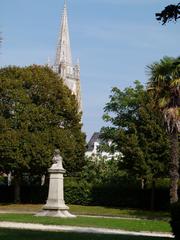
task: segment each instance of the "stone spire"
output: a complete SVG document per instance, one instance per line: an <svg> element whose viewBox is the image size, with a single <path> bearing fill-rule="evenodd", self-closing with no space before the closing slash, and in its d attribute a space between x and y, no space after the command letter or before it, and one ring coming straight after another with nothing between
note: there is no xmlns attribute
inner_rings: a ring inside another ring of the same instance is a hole
<svg viewBox="0 0 180 240"><path fill-rule="evenodd" d="M55 64L57 66L64 62L65 64L72 65L71 49L70 45L69 30L68 24L67 9L66 1L65 0L64 7L64 8L61 21L61 30L59 36L57 48Z"/></svg>
<svg viewBox="0 0 180 240"><path fill-rule="evenodd" d="M64 81L64 82L76 97L78 104L79 112L83 111L82 110L81 94L80 81L80 67L79 60L76 65L73 65L72 61L71 52L70 41L68 24L67 9L66 1L65 0L64 7L64 8L61 21L61 26L60 33L58 39L58 43L57 47L55 63L53 67L53 70L60 75L60 76Z"/></svg>

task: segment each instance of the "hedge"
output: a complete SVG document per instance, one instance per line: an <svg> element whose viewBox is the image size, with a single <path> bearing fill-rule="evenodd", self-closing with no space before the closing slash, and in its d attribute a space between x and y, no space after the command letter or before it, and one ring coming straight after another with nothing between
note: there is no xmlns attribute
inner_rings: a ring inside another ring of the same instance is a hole
<svg viewBox="0 0 180 240"><path fill-rule="evenodd" d="M138 208L145 209L150 209L151 205L150 198L151 200L151 189L146 189L142 190L139 186L135 185L125 182L120 182L111 184L105 183L102 185L93 185L85 181L75 178L73 179L65 179L65 202L68 204L91 205L96 205L116 207ZM48 192L48 186L31 186L21 186L21 199L22 203L45 203L47 198ZM155 191L155 210L167 210L169 207L169 188L157 188ZM6 203L13 202L13 197L14 187L10 186L0 185L0 202Z"/></svg>

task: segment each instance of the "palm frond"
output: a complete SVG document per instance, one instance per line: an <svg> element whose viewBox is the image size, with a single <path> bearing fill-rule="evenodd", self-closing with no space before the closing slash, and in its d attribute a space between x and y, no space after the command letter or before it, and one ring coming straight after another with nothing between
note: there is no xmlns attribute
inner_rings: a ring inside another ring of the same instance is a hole
<svg viewBox="0 0 180 240"><path fill-rule="evenodd" d="M166 122L167 126L169 132L173 132L174 128L175 129L179 132L180 132L180 108L167 108L169 109L164 109L163 113L165 122Z"/></svg>
<svg viewBox="0 0 180 240"><path fill-rule="evenodd" d="M163 109L170 103L171 99L168 97L162 97L164 98L160 98L159 101L159 108L162 109Z"/></svg>
<svg viewBox="0 0 180 240"><path fill-rule="evenodd" d="M170 86L173 87L180 87L180 77L178 78L176 78L172 80Z"/></svg>
<svg viewBox="0 0 180 240"><path fill-rule="evenodd" d="M165 123L166 121L168 131L172 132L175 129L179 131L180 131L180 112L179 108L180 104L180 58L178 57L179 58L164 57L164 58L159 61L160 62L155 62L147 67L147 72L149 76L149 80L147 84L147 88L149 92L152 92L155 101L157 106L161 112L163 112Z"/></svg>

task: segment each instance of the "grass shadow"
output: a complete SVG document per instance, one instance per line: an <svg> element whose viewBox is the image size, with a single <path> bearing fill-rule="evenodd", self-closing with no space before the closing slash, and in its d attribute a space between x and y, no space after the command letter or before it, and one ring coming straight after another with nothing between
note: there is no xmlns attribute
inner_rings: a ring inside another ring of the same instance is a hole
<svg viewBox="0 0 180 240"><path fill-rule="evenodd" d="M171 238L151 237L136 236L120 235L100 234L89 234L85 233L61 232L49 232L24 230L4 229L0 229L0 239L4 240L4 239L8 240L12 240L16 239L21 240L170 240Z"/></svg>

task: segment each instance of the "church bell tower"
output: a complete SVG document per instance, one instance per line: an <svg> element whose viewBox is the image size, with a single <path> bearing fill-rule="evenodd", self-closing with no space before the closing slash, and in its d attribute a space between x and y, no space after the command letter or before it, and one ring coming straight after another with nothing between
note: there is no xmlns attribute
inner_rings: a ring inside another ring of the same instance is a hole
<svg viewBox="0 0 180 240"><path fill-rule="evenodd" d="M55 62L53 68L55 72L59 74L62 79L63 79L65 84L71 91L76 97L78 104L78 108L80 113L82 110L81 94L80 83L80 65L78 60L76 65L73 65L72 60L69 32L68 22L67 9L66 1L65 0L63 13L62 15L60 33L59 33Z"/></svg>

